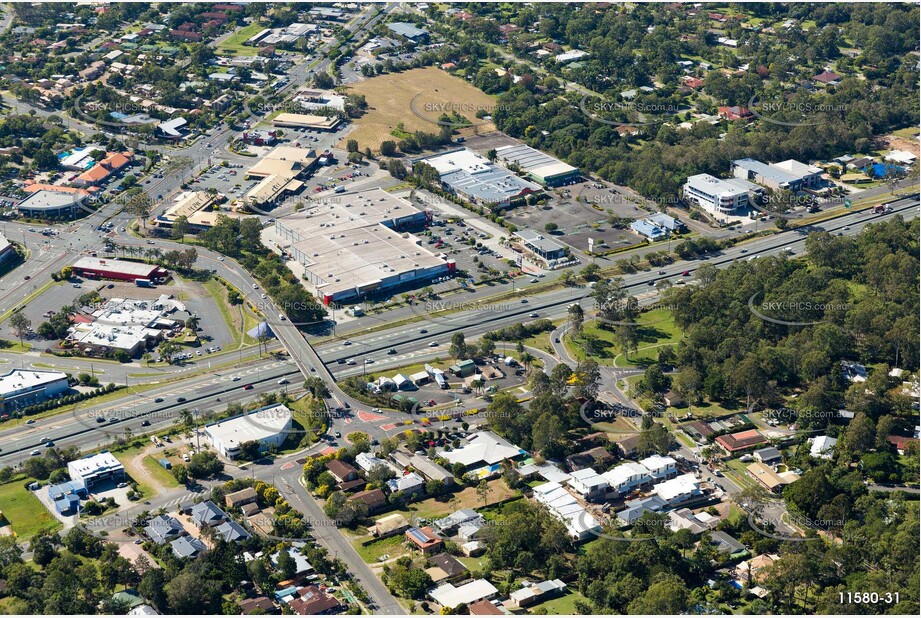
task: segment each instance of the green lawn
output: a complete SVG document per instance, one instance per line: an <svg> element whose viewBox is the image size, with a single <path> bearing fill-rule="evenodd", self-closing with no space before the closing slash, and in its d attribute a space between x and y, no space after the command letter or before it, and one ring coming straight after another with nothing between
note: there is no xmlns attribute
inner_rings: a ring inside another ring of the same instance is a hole
<svg viewBox="0 0 921 618"><path fill-rule="evenodd" d="M544 602L533 606L529 608L529 613L545 614L552 615L575 615L579 614L575 606L577 600L586 601L585 597L576 591L570 593ZM539 608L544 611L536 611Z"/></svg>
<svg viewBox="0 0 921 618"><path fill-rule="evenodd" d="M174 488L179 486L179 483L171 473L158 463L158 459L150 454L143 459L142 464L146 471L160 484L168 488Z"/></svg>
<svg viewBox="0 0 921 618"><path fill-rule="evenodd" d="M62 524L48 512L45 506L30 492L24 488L25 481L21 479L16 481L0 486L0 507L5 517L10 523L19 541L27 540L39 532L45 530L55 531L61 528Z"/></svg>
<svg viewBox="0 0 921 618"><path fill-rule="evenodd" d="M367 564L374 564L378 563L380 557L386 554L393 558L400 556L408 552L407 548L403 547L403 543L405 539L404 534L399 534L384 539L376 540L366 545L359 541L354 541L353 544L358 553Z"/></svg>
<svg viewBox="0 0 921 618"><path fill-rule="evenodd" d="M246 41L264 29L263 25L257 21L238 30L222 43L218 46L217 55L226 55L239 56L254 55L256 48L244 45Z"/></svg>
<svg viewBox="0 0 921 618"><path fill-rule="evenodd" d="M659 348L677 344L681 337L680 329L676 326L670 311L666 308L658 308L640 314L637 320L638 344L638 350L625 357L615 342L615 332L603 327L599 321L586 322L581 339L573 337L571 332L566 335L564 342L572 356L578 360L582 360L588 356L584 344L586 338L594 337L597 341L593 357L603 364L610 364L621 367L650 365L658 360Z"/></svg>

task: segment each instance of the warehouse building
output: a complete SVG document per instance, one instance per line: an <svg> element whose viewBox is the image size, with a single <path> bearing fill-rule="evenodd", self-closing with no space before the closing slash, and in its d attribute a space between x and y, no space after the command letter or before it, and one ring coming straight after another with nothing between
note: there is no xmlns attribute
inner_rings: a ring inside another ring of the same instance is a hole
<svg viewBox="0 0 921 618"><path fill-rule="evenodd" d="M147 279L153 281L159 279L166 279L170 272L156 265L143 263L85 256L80 258L73 265L74 274L93 279L106 279L128 281L134 281L138 279Z"/></svg>
<svg viewBox="0 0 921 618"><path fill-rule="evenodd" d="M342 121L338 116L327 117L309 114L285 113L281 113L272 120L272 124L277 127L300 128L306 128L324 131L331 131L336 130Z"/></svg>
<svg viewBox="0 0 921 618"><path fill-rule="evenodd" d="M291 256L294 263L288 262L289 268L303 270L294 273L303 276L313 286L318 297L326 304L343 301L354 302L378 292L429 282L454 270L454 261L442 259L424 248L419 239L407 231L423 227L430 219L431 213L418 210L407 201L380 189L340 194L309 209L276 221L275 228L279 248Z"/></svg>
<svg viewBox="0 0 921 618"><path fill-rule="evenodd" d="M547 186L558 186L567 184L578 180L580 176L578 169L538 150L525 145L506 146L496 149L497 158L507 164L514 164L534 181Z"/></svg>
<svg viewBox="0 0 921 618"><path fill-rule="evenodd" d="M61 372L17 369L13 369L8 372L0 375L0 413L7 414L13 410L20 409L61 394L68 390L69 386L66 374Z"/></svg>
<svg viewBox="0 0 921 618"><path fill-rule="evenodd" d="M286 405L280 404L266 407L205 426L204 435L214 448L223 456L233 459L240 455L240 445L252 441L259 442L261 450L280 446L286 438L292 426L292 412Z"/></svg>
<svg viewBox="0 0 921 618"><path fill-rule="evenodd" d="M405 22L394 22L387 25L387 28L393 33L417 43L429 41L429 33L424 29L418 28L413 24Z"/></svg>
<svg viewBox="0 0 921 618"><path fill-rule="evenodd" d="M782 190L797 191L802 188L802 178L780 167L774 166L749 158L732 161L732 173L737 178L752 181L774 190Z"/></svg>
<svg viewBox="0 0 921 618"><path fill-rule="evenodd" d="M125 468L109 451L103 451L97 454L85 457L68 463L68 472L72 481L81 481L89 489L99 483L110 480L118 482L123 480L125 476Z"/></svg>
<svg viewBox="0 0 921 618"><path fill-rule="evenodd" d="M419 159L439 171L441 182L445 188L471 202L507 206L517 199L532 193L539 193L542 187L523 179L493 163L486 158L468 149L459 149L425 158Z"/></svg>

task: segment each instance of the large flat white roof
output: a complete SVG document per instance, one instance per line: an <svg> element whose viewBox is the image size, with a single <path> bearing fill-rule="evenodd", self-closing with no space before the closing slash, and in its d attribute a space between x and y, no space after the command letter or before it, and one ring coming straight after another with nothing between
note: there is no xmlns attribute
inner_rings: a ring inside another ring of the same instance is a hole
<svg viewBox="0 0 921 618"><path fill-rule="evenodd" d="M156 265L112 259L107 259L85 256L77 260L73 265L74 268L78 268L96 270L133 275L141 277L145 277L158 268Z"/></svg>
<svg viewBox="0 0 921 618"><path fill-rule="evenodd" d="M507 146L496 149L496 153L499 159L514 163L527 173L531 173L542 178L548 178L577 171L576 168L545 153L520 143L520 145Z"/></svg>
<svg viewBox="0 0 921 618"><path fill-rule="evenodd" d="M110 452L103 452L92 456L79 459L69 462L68 469L72 476L76 475L82 478L109 470L124 469L123 465Z"/></svg>
<svg viewBox="0 0 921 618"><path fill-rule="evenodd" d="M717 178L709 174L700 174L688 177L687 184L692 188L711 196L722 195L733 196L745 193L748 191L733 180L725 180Z"/></svg>
<svg viewBox="0 0 921 618"><path fill-rule="evenodd" d="M0 396L40 387L66 378L66 374L61 372L53 371L25 370L21 369L14 369L4 374L0 374Z"/></svg>
<svg viewBox="0 0 921 618"><path fill-rule="evenodd" d="M331 295L343 290L375 285L385 278L408 272L445 265L445 261L431 252L412 234L396 231L384 224L397 225L402 221L422 216L422 212L407 201L392 195L381 189L340 194L325 199L314 206L277 221L276 228L289 247L295 249L307 269L321 281L313 283L321 293Z"/></svg>
<svg viewBox="0 0 921 618"><path fill-rule="evenodd" d="M283 404L265 408L246 414L221 421L206 426L204 432L214 440L220 440L227 449L249 441L260 441L276 436L289 428L292 420L292 411Z"/></svg>

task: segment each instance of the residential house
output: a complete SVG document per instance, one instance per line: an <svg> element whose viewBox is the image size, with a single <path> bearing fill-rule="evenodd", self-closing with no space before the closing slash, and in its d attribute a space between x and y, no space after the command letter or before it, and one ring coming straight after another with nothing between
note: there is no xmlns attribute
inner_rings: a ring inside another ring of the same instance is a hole
<svg viewBox="0 0 921 618"><path fill-rule="evenodd" d="M837 442L837 439L825 435L810 438L810 456L817 458L829 460L833 458L835 446Z"/></svg>
<svg viewBox="0 0 921 618"><path fill-rule="evenodd" d="M443 518L433 522L434 526L438 529L440 533L449 536L453 536L461 526L468 523L479 520L483 520L483 517L473 509L461 509Z"/></svg>
<svg viewBox="0 0 921 618"><path fill-rule="evenodd" d="M349 500L364 503L370 513L386 505L387 503L387 498L385 493L378 488L358 492L349 497Z"/></svg>
<svg viewBox="0 0 921 618"><path fill-rule="evenodd" d="M757 461L767 465L773 465L782 461L782 456L780 452L777 448L770 446L754 451L753 458Z"/></svg>
<svg viewBox="0 0 921 618"><path fill-rule="evenodd" d="M239 508L245 505L257 502L256 501L258 496L256 490L250 487L245 487L247 488L225 495L225 503L228 508Z"/></svg>
<svg viewBox="0 0 921 618"><path fill-rule="evenodd" d="M602 475L607 481L612 491L622 495L651 481L648 469L643 465L633 462L625 462L606 472Z"/></svg>
<svg viewBox="0 0 921 618"><path fill-rule="evenodd" d="M196 525L200 528L207 526L214 527L219 525L229 519L226 513L209 500L204 502L193 505L191 511L191 518Z"/></svg>
<svg viewBox="0 0 921 618"><path fill-rule="evenodd" d="M484 579L478 579L457 587L452 584L448 583L429 591L429 596L437 603L449 611L454 609L461 605L467 606L480 600L493 598L499 591L489 582Z"/></svg>
<svg viewBox="0 0 921 618"><path fill-rule="evenodd" d="M218 526L214 531L227 542L240 542L250 538L251 535L239 524L233 520L229 520Z"/></svg>
<svg viewBox="0 0 921 618"><path fill-rule="evenodd" d="M485 599L482 599L473 603L468 606L469 615L506 615L503 611L490 601Z"/></svg>
<svg viewBox="0 0 921 618"><path fill-rule="evenodd" d="M602 498L607 492L609 488L608 480L591 468L583 468L583 469L572 472L570 478L567 482L570 487L585 499L591 501L595 501Z"/></svg>
<svg viewBox="0 0 921 618"><path fill-rule="evenodd" d="M723 531L712 531L710 534L711 541L715 544L718 552L732 556L738 556L748 551L743 544Z"/></svg>
<svg viewBox="0 0 921 618"><path fill-rule="evenodd" d="M647 468L650 477L655 481L666 479L677 475L676 460L668 456L653 455L640 460L639 464Z"/></svg>
<svg viewBox="0 0 921 618"><path fill-rule="evenodd" d="M617 459L606 449L600 446L582 452L571 455L565 459L570 470L576 470L596 466L600 468L606 468L613 463Z"/></svg>
<svg viewBox="0 0 921 618"><path fill-rule="evenodd" d="M241 615L260 614L258 615L275 614L279 613L277 608L272 600L265 596L261 596L253 598L245 599L237 603Z"/></svg>
<svg viewBox="0 0 921 618"><path fill-rule="evenodd" d="M401 492L405 496L412 496L425 493L425 480L420 476L414 472L410 472L394 479L388 480L386 484L391 493Z"/></svg>
<svg viewBox="0 0 921 618"><path fill-rule="evenodd" d="M838 85L843 78L842 76L829 70L826 70L812 77L813 80L825 86L834 85Z"/></svg>
<svg viewBox="0 0 921 618"><path fill-rule="evenodd" d="M796 473L789 471L782 473L778 473L770 467L760 462L756 462L749 465L746 469L749 475L770 491L776 493L781 491L784 486L793 482L801 478Z"/></svg>
<svg viewBox="0 0 921 618"><path fill-rule="evenodd" d="M447 553L440 553L429 558L429 561L446 574L448 579L454 579L459 578L467 573L467 568L455 557Z"/></svg>
<svg viewBox="0 0 921 618"><path fill-rule="evenodd" d="M718 116L730 121L745 120L752 118L753 114L750 109L738 106L722 106L718 107Z"/></svg>
<svg viewBox="0 0 921 618"><path fill-rule="evenodd" d="M403 532L410 527L406 517L398 513L386 516L376 521L374 525L369 527L370 534L378 538L386 538Z"/></svg>
<svg viewBox="0 0 921 618"><path fill-rule="evenodd" d="M195 558L206 550L205 544L199 539L189 536L180 536L170 543L174 555L179 558Z"/></svg>
<svg viewBox="0 0 921 618"><path fill-rule="evenodd" d="M562 581L557 579L534 583L531 583L526 581L522 582L521 588L511 592L508 600L503 603L507 608L516 609L527 607L539 603L541 603L553 597L561 595L566 588L566 584Z"/></svg>
<svg viewBox="0 0 921 618"><path fill-rule="evenodd" d="M732 454L752 449L754 447L765 443L767 439L755 429L751 429L731 434L723 435L716 438L716 443L725 449L728 453Z"/></svg>
<svg viewBox="0 0 921 618"><path fill-rule="evenodd" d="M157 544L163 544L179 536L186 534L186 532L179 521L175 518L164 515L158 515L150 520L145 528L145 532L150 539Z"/></svg>
<svg viewBox="0 0 921 618"><path fill-rule="evenodd" d="M688 473L657 484L653 488L653 492L670 505L674 507L689 502L703 494L694 474Z"/></svg>
<svg viewBox="0 0 921 618"><path fill-rule="evenodd" d="M354 467L347 463L336 459L334 459L327 462L326 467L330 474L335 478L338 483L342 483L355 480L358 478L358 471Z"/></svg>
<svg viewBox="0 0 921 618"><path fill-rule="evenodd" d="M418 549L424 554L433 554L443 548L443 540L433 531L431 527L426 527L420 528L412 527L405 531L405 537Z"/></svg>
<svg viewBox="0 0 921 618"><path fill-rule="evenodd" d="M297 590L297 597L289 602L288 605L297 615L305 615L309 616L333 614L338 613L341 608L341 604L336 598L314 586L308 586Z"/></svg>
<svg viewBox="0 0 921 618"><path fill-rule="evenodd" d="M663 499L656 495L625 501L626 508L616 513L616 518L626 525L632 525L646 513L651 512L657 513L665 510L669 506Z"/></svg>

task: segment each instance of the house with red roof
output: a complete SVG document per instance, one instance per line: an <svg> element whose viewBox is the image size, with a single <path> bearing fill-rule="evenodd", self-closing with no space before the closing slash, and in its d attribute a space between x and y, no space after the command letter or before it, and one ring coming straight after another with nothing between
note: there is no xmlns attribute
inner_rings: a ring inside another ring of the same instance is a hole
<svg viewBox="0 0 921 618"><path fill-rule="evenodd" d="M723 118L730 121L743 120L749 119L753 116L752 112L746 108L738 106L720 106L718 109L718 115Z"/></svg>
<svg viewBox="0 0 921 618"><path fill-rule="evenodd" d="M842 75L826 70L821 73L812 77L813 80L827 86L830 85L838 85L843 78Z"/></svg>
<svg viewBox="0 0 921 618"><path fill-rule="evenodd" d="M716 438L716 442L725 449L728 453L732 454L748 450L767 441L766 438L755 429L751 429L731 434L723 435Z"/></svg>

